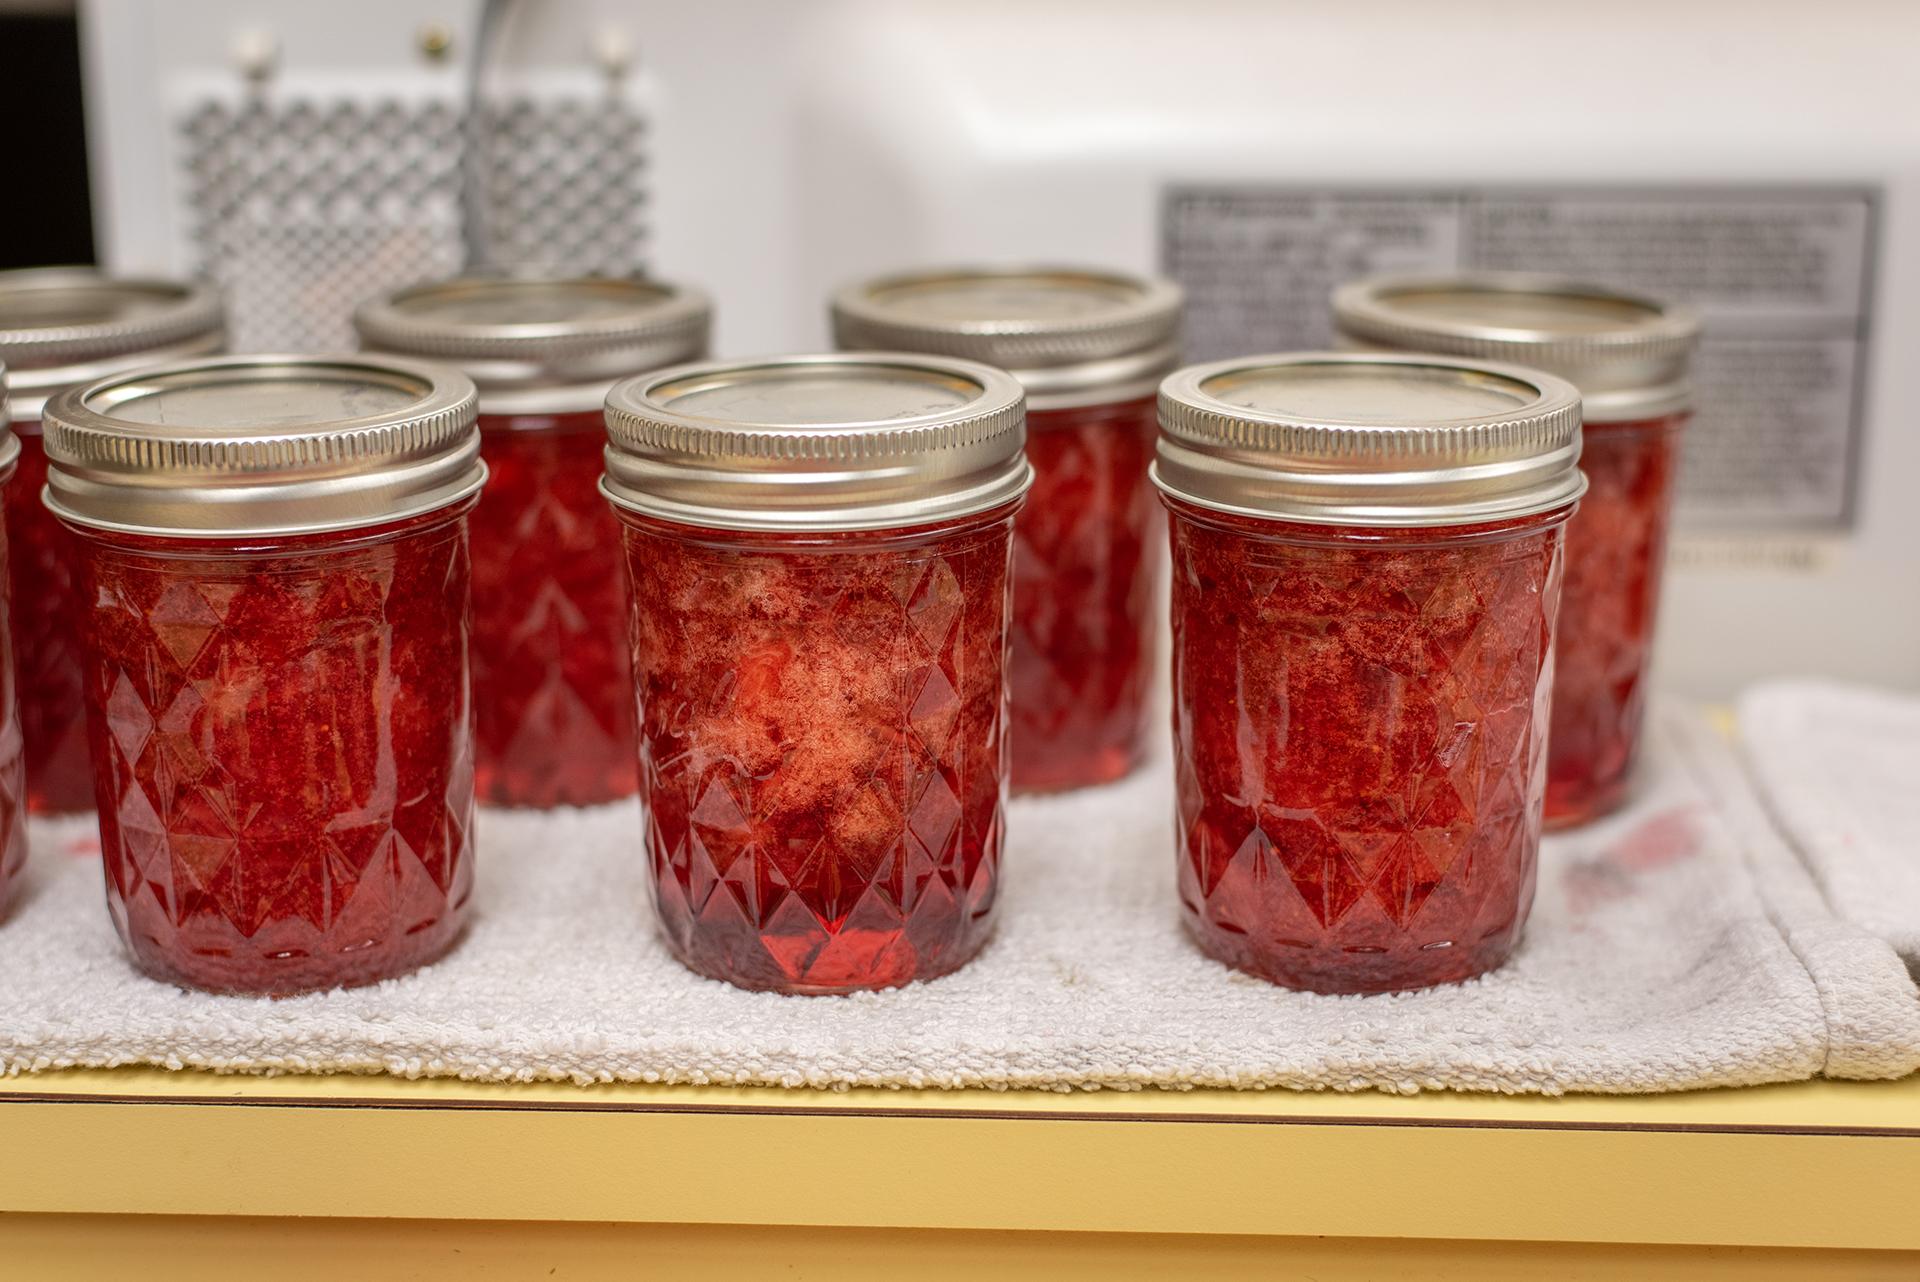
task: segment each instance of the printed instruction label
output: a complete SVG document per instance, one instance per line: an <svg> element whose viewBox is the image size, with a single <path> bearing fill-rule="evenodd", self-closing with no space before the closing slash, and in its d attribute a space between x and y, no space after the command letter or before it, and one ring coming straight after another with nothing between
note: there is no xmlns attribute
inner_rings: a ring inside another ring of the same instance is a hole
<svg viewBox="0 0 1920 1282"><path fill-rule="evenodd" d="M1851 525L1872 307L1878 190L1869 187L1437 188L1313 188L1182 185L1166 192L1162 226L1164 269L1188 290L1188 353L1193 360L1332 345L1329 292L1342 281L1376 272L1520 269L1556 272L1691 302L1706 316L1706 333L1693 370L1699 410L1686 436L1679 519L1691 528L1832 531Z"/></svg>

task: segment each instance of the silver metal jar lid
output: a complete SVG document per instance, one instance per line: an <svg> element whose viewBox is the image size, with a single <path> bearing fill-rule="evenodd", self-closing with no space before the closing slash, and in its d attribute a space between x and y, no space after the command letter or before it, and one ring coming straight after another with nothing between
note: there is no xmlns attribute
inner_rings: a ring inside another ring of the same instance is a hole
<svg viewBox="0 0 1920 1282"><path fill-rule="evenodd" d="M1688 363L1701 334L1702 319L1692 308L1555 276L1514 272L1488 272L1449 276L1383 276L1343 285L1332 295L1336 322L1343 335L1368 347L1436 353L1528 365L1568 378L1582 391L1585 422L1613 422L1655 417L1684 410L1689 402Z"/></svg>
<svg viewBox="0 0 1920 1282"><path fill-rule="evenodd" d="M183 537L290 534L360 528L425 513L474 494L483 483L474 385L459 371L433 364L383 357L243 356L182 361L144 369L63 392L47 403L44 427L50 474L44 501L53 512L78 524L115 531Z"/></svg>
<svg viewBox="0 0 1920 1282"><path fill-rule="evenodd" d="M983 362L1011 371L1026 388L1029 409L1047 409L1151 395L1158 379L1178 365L1182 293L1172 282L1086 268L1037 266L1033 267L959 267L889 275L846 286L830 302L835 341L842 348L916 351Z"/></svg>
<svg viewBox="0 0 1920 1282"><path fill-rule="evenodd" d="M223 311L217 294L206 284L151 278L113 278L89 267L54 267L0 272L0 357L10 367L15 418L20 422L39 418L44 401L55 392L131 368L178 357L218 351L223 341Z"/></svg>
<svg viewBox="0 0 1920 1282"><path fill-rule="evenodd" d="M445 361L458 365L479 386L483 413L564 412L599 409L613 380L701 357L707 348L712 310L709 299L699 291L665 283L631 278L476 275L410 287L362 305L354 322L364 348Z"/></svg>
<svg viewBox="0 0 1920 1282"><path fill-rule="evenodd" d="M636 512L684 524L742 530L843 531L922 525L987 511L1023 496L1033 476L1025 455L1023 390L1012 375L974 362L897 353L845 353L691 364L623 381L606 398L608 443L602 490L614 503Z"/></svg>
<svg viewBox="0 0 1920 1282"><path fill-rule="evenodd" d="M9 429L11 424L7 368L0 362L0 483L10 477L21 451L19 440Z"/></svg>
<svg viewBox="0 0 1920 1282"><path fill-rule="evenodd" d="M1162 382L1159 400L1161 434L1151 476L1162 491L1186 502L1226 512L1318 524L1421 527L1478 523L1550 511L1576 501L1587 485L1577 465L1581 446L1580 396L1566 380L1528 368L1445 357L1327 352L1248 357L1183 368Z"/></svg>

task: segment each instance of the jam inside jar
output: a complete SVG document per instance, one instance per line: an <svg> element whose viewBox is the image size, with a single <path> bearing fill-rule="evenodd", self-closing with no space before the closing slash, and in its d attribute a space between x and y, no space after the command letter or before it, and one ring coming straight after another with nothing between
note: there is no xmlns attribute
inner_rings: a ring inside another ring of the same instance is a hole
<svg viewBox="0 0 1920 1282"><path fill-rule="evenodd" d="M926 269L864 280L837 291L831 309L836 341L843 349L916 351L963 357L1009 370L1028 394L1028 454L1035 476L1033 490L1016 521L1011 689L1012 786L1016 793L1052 792L1110 782L1131 773L1146 756L1155 644L1161 511L1146 477L1153 453L1156 384L1178 361L1182 294L1171 282L1095 268L988 266Z"/></svg>
<svg viewBox="0 0 1920 1282"><path fill-rule="evenodd" d="M620 555L620 525L598 491L604 428L600 411L547 415L484 415L479 420L489 481L472 525L476 786L483 802L511 806L590 805L632 795L637 790L631 673L627 647L627 587Z"/></svg>
<svg viewBox="0 0 1920 1282"><path fill-rule="evenodd" d="M1326 992L1386 992L1465 979L1502 964L1518 937L1533 896L1547 741L1544 718L1566 511L1504 524L1441 530L1384 530L1283 524L1213 513L1175 503L1172 518L1176 779L1182 849L1178 887L1187 926L1211 956L1283 985Z"/></svg>
<svg viewBox="0 0 1920 1282"><path fill-rule="evenodd" d="M1689 417L1688 366L1703 329L1700 314L1675 302L1538 273L1489 271L1450 276L1384 276L1353 282L1336 291L1332 304L1342 333L1369 346L1502 360L1550 372L1576 384L1584 399L1585 448L1581 463L1591 485L1567 531L1565 581L1557 646L1545 813L1549 828L1583 823L1617 808L1629 794L1646 705L1669 521L1674 498L1680 434Z"/></svg>
<svg viewBox="0 0 1920 1282"><path fill-rule="evenodd" d="M1644 421L1592 423L1586 429L1582 465L1591 485L1568 529L1566 571L1557 651L1546 804L1548 827L1578 823L1615 809L1626 797L1641 735L1681 433L1685 414Z"/></svg>
<svg viewBox="0 0 1920 1282"><path fill-rule="evenodd" d="M979 519L899 532L814 535L705 531L626 516L626 554L634 588L633 652L642 722L641 748L655 904L668 945L690 969L749 988L828 993L898 985L947 973L977 953L991 930L1004 828L1004 667L1012 513L1006 509Z"/></svg>
<svg viewBox="0 0 1920 1282"><path fill-rule="evenodd" d="M605 493L619 510L629 571L642 796L656 920L671 952L693 971L751 989L821 995L890 987L948 974L978 953L994 929L1008 771L1006 674L1014 519L1032 476L1023 452L1024 396L1010 374L970 362L892 352L687 365L619 384L608 395Z"/></svg>
<svg viewBox="0 0 1920 1282"><path fill-rule="evenodd" d="M78 581L94 607L84 621L86 686L110 911L137 964L150 975L203 990L276 995L374 981L415 968L447 951L463 927L472 886L465 523L469 500L457 507L380 530L223 544L78 531Z"/></svg>
<svg viewBox="0 0 1920 1282"><path fill-rule="evenodd" d="M0 919L4 919L18 891L19 877L27 856L25 765L23 755L23 739L17 701L16 664L12 642L11 588L6 571L10 551L5 522L0 520ZM0 369L0 489L3 489L22 452L18 440L6 428L4 369ZM10 506L14 499L9 491L4 501Z"/></svg>
<svg viewBox="0 0 1920 1282"><path fill-rule="evenodd" d="M222 306L212 289L192 282L106 276L91 268L58 267L0 271L0 353L8 364L15 432L21 447L18 469L5 486L5 519L12 556L10 570L19 710L30 808L43 813L79 813L94 807L94 792L76 627L72 535L39 501L49 470L38 416L48 396L108 374L186 354L218 350L222 340Z"/></svg>
<svg viewBox="0 0 1920 1282"><path fill-rule="evenodd" d="M1132 772L1145 753L1155 639L1154 617L1161 510L1146 479L1154 438L1154 403L1149 397L1117 404L1029 411L1028 455L1035 472L1034 487L1016 522L1015 582L1011 664L1013 776L1019 792L1047 792L1111 781Z"/></svg>
<svg viewBox="0 0 1920 1282"><path fill-rule="evenodd" d="M1550 704L1566 525L1581 496L1579 395L1566 381L1522 367L1453 358L1299 352L1181 369L1162 384L1155 478L1170 512L1178 888L1184 923L1204 953L1277 984L1324 993L1386 993L1469 979L1502 964L1517 944L1532 902L1543 814Z"/></svg>
<svg viewBox="0 0 1920 1282"><path fill-rule="evenodd" d="M24 739L29 804L36 812L67 813L91 809L94 799L79 651L73 628L74 599L72 535L40 502L40 493L46 482L47 464L38 423L18 425L21 448L19 468L5 487L6 524L11 556L9 574L14 610L13 650L19 673L19 731Z"/></svg>
<svg viewBox="0 0 1920 1282"><path fill-rule="evenodd" d="M638 788L620 525L598 490L605 439L601 405L614 380L696 357L705 351L712 310L703 293L657 280L518 272L466 276L411 286L359 307L354 320L365 349L454 363L479 387L482 452L490 475L472 523L474 708L477 795L484 804L540 808L604 803L631 796Z"/></svg>
<svg viewBox="0 0 1920 1282"><path fill-rule="evenodd" d="M108 908L135 965L154 977L206 991L275 996L385 980L439 957L464 930L473 882L467 519L483 481L472 384L456 372L425 364L355 358L231 357L159 365L60 394L47 404L48 506L72 531L84 681Z"/></svg>

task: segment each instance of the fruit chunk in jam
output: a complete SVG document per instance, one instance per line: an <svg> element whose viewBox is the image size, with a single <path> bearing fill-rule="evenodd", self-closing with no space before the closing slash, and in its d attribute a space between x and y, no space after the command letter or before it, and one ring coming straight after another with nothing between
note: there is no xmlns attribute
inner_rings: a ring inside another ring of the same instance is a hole
<svg viewBox="0 0 1920 1282"><path fill-rule="evenodd" d="M464 504L384 527L321 535L249 539L161 539L78 529L77 581L87 602L85 674L110 912L138 966L157 977L207 990L276 995L387 979L441 955L463 928L472 881L470 850L472 783L467 650L468 580Z"/></svg>
<svg viewBox="0 0 1920 1282"><path fill-rule="evenodd" d="M94 805L92 769L88 746L80 661L74 628L73 535L41 504L40 495L47 479L47 462L38 423L14 424L21 446L18 469L5 488L5 516L12 559L9 569L14 607L14 652L18 670L20 730L24 737L29 805L36 811L60 813L86 811Z"/></svg>
<svg viewBox="0 0 1920 1282"><path fill-rule="evenodd" d="M1565 584L1556 659L1546 805L1548 825L1575 824L1613 809L1625 798L1641 732L1677 460L1678 438L1684 414L1650 421L1588 424L1581 463L1591 485L1568 529Z"/></svg>
<svg viewBox="0 0 1920 1282"><path fill-rule="evenodd" d="M1015 580L1011 669L1014 790L1051 791L1111 781L1128 773L1144 754L1154 635L1153 612L1158 563L1154 542L1161 508L1146 478L1155 440L1155 404L1149 400L1029 412L1027 450L1036 482L1016 522Z"/></svg>
<svg viewBox="0 0 1920 1282"><path fill-rule="evenodd" d="M598 411L550 416L481 416L482 451L490 473L472 524L476 781L482 803L542 807L594 804L632 795L637 789L631 674L627 649L626 582L621 563L619 523L598 488L605 437L602 416Z"/></svg>
<svg viewBox="0 0 1920 1282"><path fill-rule="evenodd" d="M633 589L633 660L639 699L641 775L656 909L670 949L693 970L749 988L823 994L891 986L948 973L976 954L991 930L1003 833L1006 766L1004 670L1012 507L980 516L903 531L801 535L692 529L621 512Z"/></svg>
<svg viewBox="0 0 1920 1282"><path fill-rule="evenodd" d="M1326 992L1384 992L1460 980L1500 965L1516 942L1532 898L1542 811L1551 659L1565 511L1498 524L1430 530L1321 527L1226 516L1170 500L1173 562L1174 679L1180 894L1186 926L1210 956L1280 984Z"/></svg>

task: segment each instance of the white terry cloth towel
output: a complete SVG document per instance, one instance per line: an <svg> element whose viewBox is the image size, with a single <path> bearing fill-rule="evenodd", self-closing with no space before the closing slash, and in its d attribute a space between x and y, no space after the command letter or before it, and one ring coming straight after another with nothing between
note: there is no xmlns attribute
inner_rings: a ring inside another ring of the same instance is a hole
<svg viewBox="0 0 1920 1282"><path fill-rule="evenodd" d="M1743 695L1738 710L1741 745L1766 802L1838 915L1887 941L1911 963L1920 964L1920 697L1811 678L1763 683Z"/></svg>
<svg viewBox="0 0 1920 1282"><path fill-rule="evenodd" d="M384 985L278 1001L197 995L135 974L111 931L83 824L40 824L30 898L0 930L0 1065L9 1071L143 1063L240 1071L369 1071L473 1078L904 1087L1281 1087L1333 1089L1646 1092L1835 1076L1892 1078L1920 1068L1920 1004L1906 970L1885 943L1833 916L1762 815L1730 746L1691 713L1658 721L1647 785L1632 806L1601 825L1549 841L1533 924L1512 963L1479 981L1404 995L1337 998L1290 992L1224 969L1195 950L1175 919L1171 771L1166 762L1111 788L1013 804L1000 931L977 962L939 981L841 999L746 993L684 972L650 933L637 807L483 816L479 916L464 944L439 965Z"/></svg>

